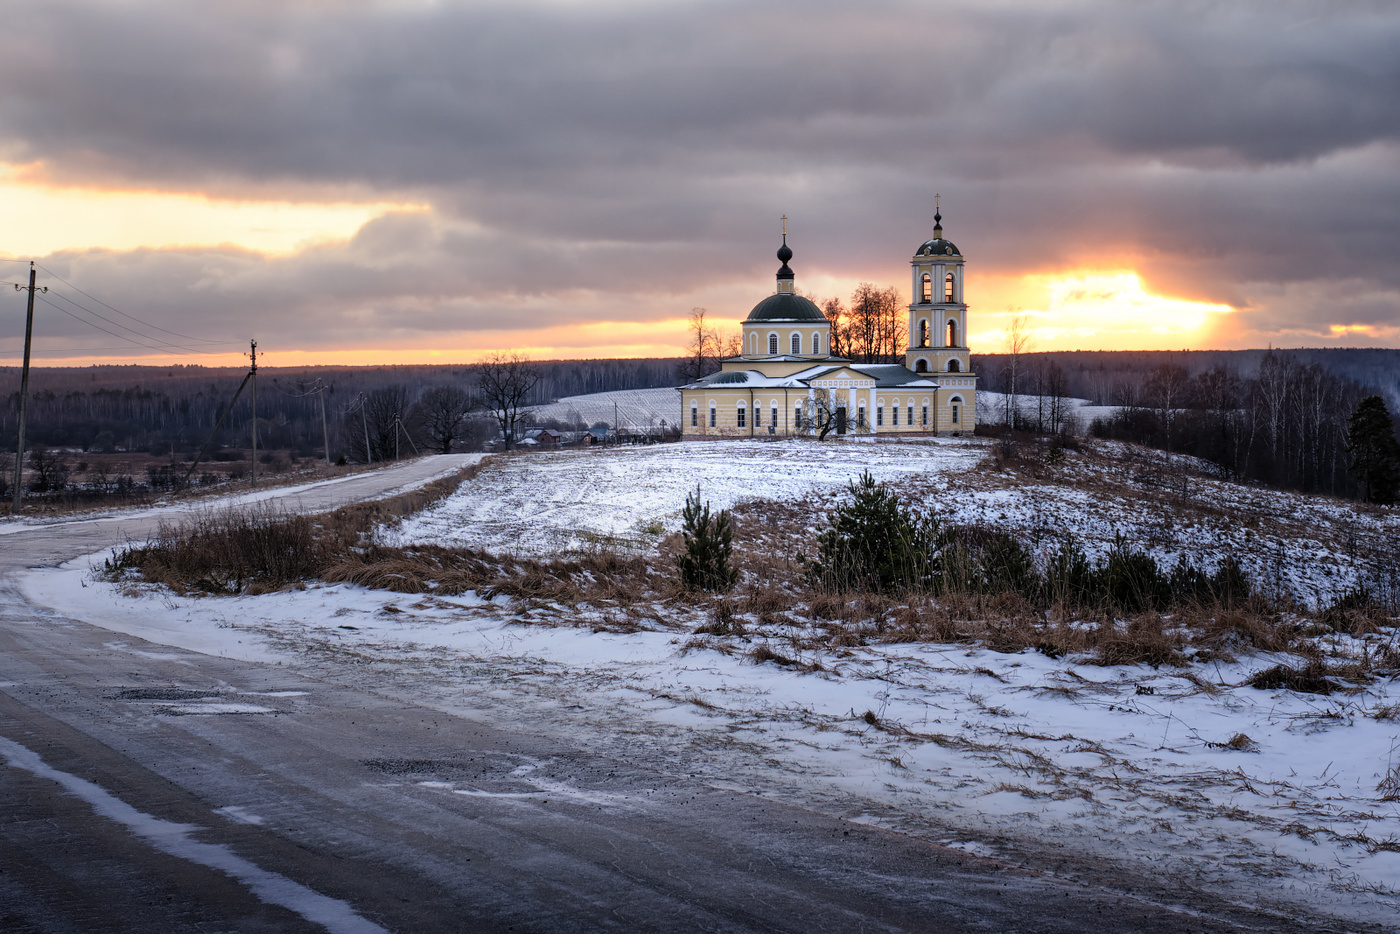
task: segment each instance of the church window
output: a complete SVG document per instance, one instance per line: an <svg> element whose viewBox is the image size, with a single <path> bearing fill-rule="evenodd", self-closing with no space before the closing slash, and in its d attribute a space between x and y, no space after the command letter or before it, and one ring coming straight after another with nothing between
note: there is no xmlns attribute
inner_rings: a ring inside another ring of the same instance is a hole
<svg viewBox="0 0 1400 934"><path fill-rule="evenodd" d="M931 275L926 272L922 276L921 303L927 304L931 302L932 294L932 286Z"/></svg>
<svg viewBox="0 0 1400 934"><path fill-rule="evenodd" d="M950 401L950 422L957 426L960 422L960 409L963 401L960 396L954 396Z"/></svg>
<svg viewBox="0 0 1400 934"><path fill-rule="evenodd" d="M960 360L953 358L948 361L948 372L956 373L960 371Z"/></svg>
<svg viewBox="0 0 1400 934"><path fill-rule="evenodd" d="M762 422L761 418L762 410L761 406L755 404L754 413L754 423L755 427L762 427Z"/></svg>
<svg viewBox="0 0 1400 934"><path fill-rule="evenodd" d="M712 403L709 409L709 428L716 428L717 418L716 408Z"/></svg>
<svg viewBox="0 0 1400 934"><path fill-rule="evenodd" d="M692 401L690 416L690 423L691 427L698 427L698 404Z"/></svg>
<svg viewBox="0 0 1400 934"><path fill-rule="evenodd" d="M801 338L799 334L793 333L791 336L791 351L794 356L801 354Z"/></svg>
<svg viewBox="0 0 1400 934"><path fill-rule="evenodd" d="M907 414L907 423L911 428L914 424L914 406L912 402L908 405Z"/></svg>
<svg viewBox="0 0 1400 934"><path fill-rule="evenodd" d="M779 410L777 405L775 402L771 407L770 411L771 419L770 423L775 429L778 423Z"/></svg>
<svg viewBox="0 0 1400 934"><path fill-rule="evenodd" d="M897 399L892 406L892 427L899 427L899 404Z"/></svg>
<svg viewBox="0 0 1400 934"><path fill-rule="evenodd" d="M756 356L756 334L750 332L749 337L749 356Z"/></svg>
<svg viewBox="0 0 1400 934"><path fill-rule="evenodd" d="M957 325L955 320L950 319L947 323L946 332L946 341L945 346L952 347L958 346L957 339Z"/></svg>
<svg viewBox="0 0 1400 934"><path fill-rule="evenodd" d="M857 427L864 428L866 424L866 407L863 401L858 404Z"/></svg>
<svg viewBox="0 0 1400 934"><path fill-rule="evenodd" d="M945 277L945 295L944 299L945 303L953 303L955 300L955 280L953 272L949 272Z"/></svg>
<svg viewBox="0 0 1400 934"><path fill-rule="evenodd" d="M739 403L737 407L736 423L738 428L742 428L746 427L746 410L743 403Z"/></svg>
<svg viewBox="0 0 1400 934"><path fill-rule="evenodd" d="M794 410L794 427L799 430L803 428L803 414L802 407L799 403Z"/></svg>
<svg viewBox="0 0 1400 934"><path fill-rule="evenodd" d="M929 346L929 323L927 319L921 319L919 323L919 331L918 346L923 347Z"/></svg>
<svg viewBox="0 0 1400 934"><path fill-rule="evenodd" d="M928 363L926 359L921 358L916 361L915 372L921 373L928 372Z"/></svg>
<svg viewBox="0 0 1400 934"><path fill-rule="evenodd" d="M821 352L821 348L820 333L814 333L812 337L812 353L818 356Z"/></svg>
<svg viewBox="0 0 1400 934"><path fill-rule="evenodd" d="M876 407L876 427L882 427L884 423L884 407L882 403Z"/></svg>
<svg viewBox="0 0 1400 934"><path fill-rule="evenodd" d="M921 424L926 427L929 422L929 407L926 401L922 407L922 420Z"/></svg>
<svg viewBox="0 0 1400 934"><path fill-rule="evenodd" d="M770 333L769 338L769 356L775 356L778 354L778 335L775 333Z"/></svg>

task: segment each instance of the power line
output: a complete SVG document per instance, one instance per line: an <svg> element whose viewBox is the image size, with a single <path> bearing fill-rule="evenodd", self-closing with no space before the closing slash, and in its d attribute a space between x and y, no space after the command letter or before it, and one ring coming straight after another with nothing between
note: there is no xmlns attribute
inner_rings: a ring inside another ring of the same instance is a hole
<svg viewBox="0 0 1400 934"><path fill-rule="evenodd" d="M82 311L125 331L143 338L160 343L164 346L191 353L208 353L204 351L163 340L156 336L145 334L121 323L113 320L63 295L59 292L53 291L54 296ZM227 342L196 340L200 343L211 344L233 343Z"/></svg>
<svg viewBox="0 0 1400 934"><path fill-rule="evenodd" d="M146 326L187 340L204 341L204 338L198 338L158 326L118 309L86 292L40 264L36 264L44 272L93 301L114 312ZM218 341L218 343L241 343L241 341Z"/></svg>
<svg viewBox="0 0 1400 934"><path fill-rule="evenodd" d="M72 313L58 305L41 298L39 300L65 315L109 335L134 345L158 352L173 355L180 355L182 351L170 349L166 347L145 343L110 330Z"/></svg>

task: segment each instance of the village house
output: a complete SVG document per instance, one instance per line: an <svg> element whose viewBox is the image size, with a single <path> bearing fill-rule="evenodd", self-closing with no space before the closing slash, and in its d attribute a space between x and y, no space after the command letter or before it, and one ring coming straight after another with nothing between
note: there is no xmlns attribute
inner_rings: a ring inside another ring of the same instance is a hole
<svg viewBox="0 0 1400 934"><path fill-rule="evenodd" d="M966 333L967 306L963 292L964 259L957 247L943 236L940 214L936 212L932 238L919 245L911 261L911 302L908 307L908 340L904 363L865 364L830 355L830 323L815 303L796 293L785 234L777 256L781 264L776 276L776 291L755 305L742 325L742 355L723 360L720 371L680 387L684 440L748 437L810 437L843 438L854 435L884 438L972 433L975 426L977 376L971 372Z"/></svg>

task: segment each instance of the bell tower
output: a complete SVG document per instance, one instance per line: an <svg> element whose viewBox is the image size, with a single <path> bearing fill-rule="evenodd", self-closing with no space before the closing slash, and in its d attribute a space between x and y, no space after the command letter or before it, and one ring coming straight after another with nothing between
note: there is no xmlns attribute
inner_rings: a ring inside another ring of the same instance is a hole
<svg viewBox="0 0 1400 934"><path fill-rule="evenodd" d="M967 306L964 299L964 258L955 244L945 238L941 222L941 211L936 194L935 224L932 238L919 245L911 261L913 300L909 306L909 328L906 367L918 373L969 373L970 357L966 333Z"/></svg>

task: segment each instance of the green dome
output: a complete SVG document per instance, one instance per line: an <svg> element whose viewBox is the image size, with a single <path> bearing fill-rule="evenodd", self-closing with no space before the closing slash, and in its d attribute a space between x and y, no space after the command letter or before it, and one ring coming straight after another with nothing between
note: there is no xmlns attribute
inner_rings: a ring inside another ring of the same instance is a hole
<svg viewBox="0 0 1400 934"><path fill-rule="evenodd" d="M790 320L826 322L826 317L818 306L807 298L791 293L778 293L769 296L757 304L749 314L746 322Z"/></svg>

